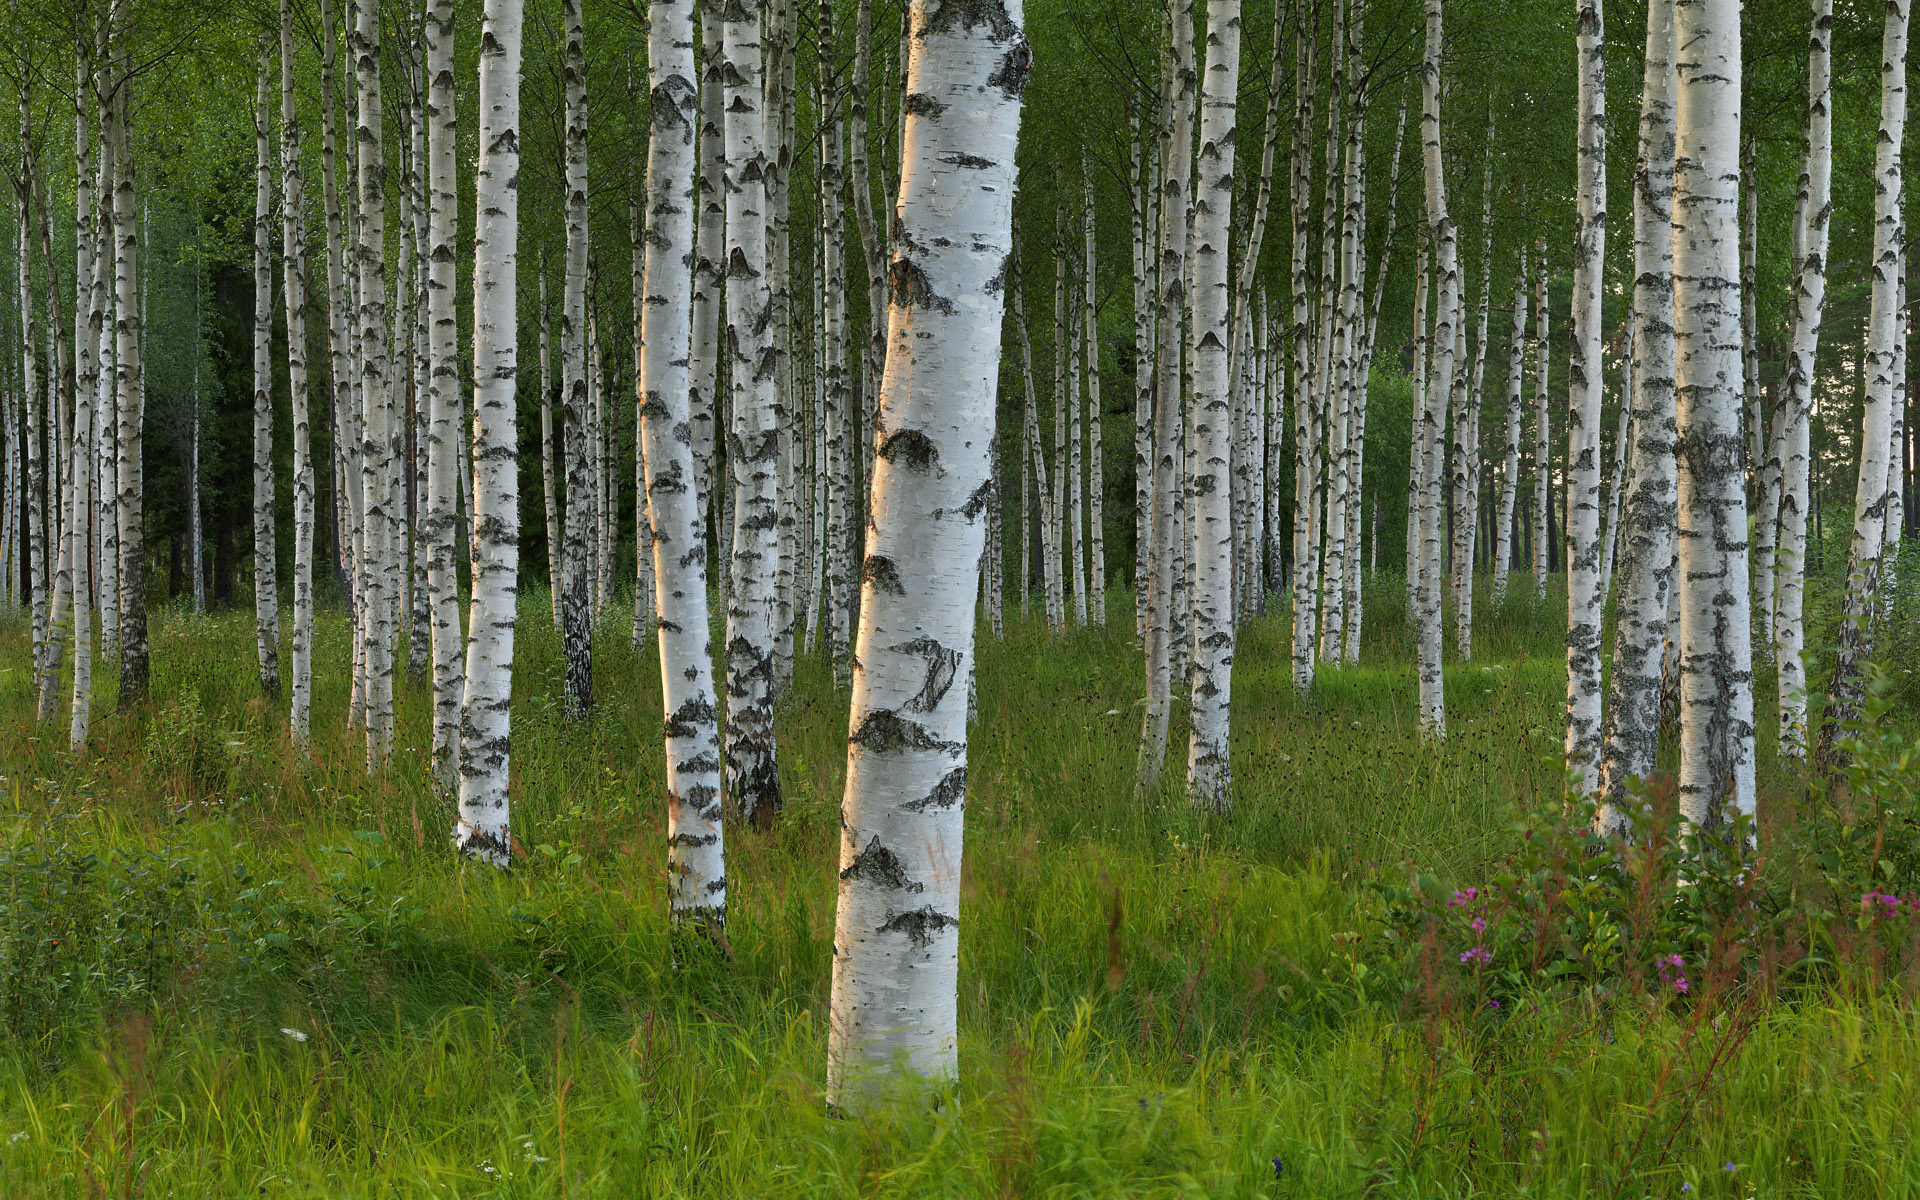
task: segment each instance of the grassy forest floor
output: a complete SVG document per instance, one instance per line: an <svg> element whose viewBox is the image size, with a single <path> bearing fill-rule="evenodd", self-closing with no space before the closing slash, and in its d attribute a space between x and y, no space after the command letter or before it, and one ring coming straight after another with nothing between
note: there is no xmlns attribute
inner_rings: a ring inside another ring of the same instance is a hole
<svg viewBox="0 0 1920 1200"><path fill-rule="evenodd" d="M729 830L731 963L675 945L665 925L657 662L630 650L617 607L596 639L597 715L584 729L562 724L560 647L539 594L522 611L514 723L514 828L527 853L509 874L456 863L449 850L450 808L426 788L427 690L402 688L396 760L385 778L366 778L362 743L345 731L347 631L336 608L318 630L313 764L295 763L281 705L257 697L250 614L156 617L151 704L98 717L92 756L72 762L64 729L34 725L27 634L18 619L0 627L0 1196L552 1197L1455 1196L1883 1197L1920 1195L1912 1116L1920 1102L1920 1017L1909 933L1863 967L1859 941L1805 938L1799 971L1651 979L1647 941L1612 961L1596 922L1568 954L1600 969L1502 969L1511 940L1474 962L1436 921L1433 897L1491 881L1536 846L1527 814L1559 810L1564 607L1522 596L1483 617L1475 660L1447 668L1450 738L1437 749L1416 741L1410 647L1390 586L1376 587L1363 666L1324 672L1310 700L1291 692L1284 617L1251 622L1236 655L1233 814L1190 813L1176 792L1134 799L1140 661L1126 621L1057 638L1023 625L982 651L972 746L961 960L962 1080L939 1108L848 1122L821 1104L846 707L822 666L802 660L779 734L787 809L770 836ZM1550 909L1575 920L1598 884L1562 863ZM1797 789L1762 752L1763 806Z"/></svg>

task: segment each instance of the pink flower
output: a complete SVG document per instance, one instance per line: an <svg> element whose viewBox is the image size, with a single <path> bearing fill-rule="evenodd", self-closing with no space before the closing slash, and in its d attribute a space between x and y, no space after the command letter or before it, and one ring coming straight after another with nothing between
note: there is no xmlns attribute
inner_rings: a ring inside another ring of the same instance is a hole
<svg viewBox="0 0 1920 1200"><path fill-rule="evenodd" d="M1487 922L1484 917L1476 917L1470 923L1470 927L1477 933L1481 933L1485 931Z"/></svg>
<svg viewBox="0 0 1920 1200"><path fill-rule="evenodd" d="M1474 963L1485 964L1491 961L1491 954L1485 947L1477 946L1461 953L1460 958L1461 963Z"/></svg>

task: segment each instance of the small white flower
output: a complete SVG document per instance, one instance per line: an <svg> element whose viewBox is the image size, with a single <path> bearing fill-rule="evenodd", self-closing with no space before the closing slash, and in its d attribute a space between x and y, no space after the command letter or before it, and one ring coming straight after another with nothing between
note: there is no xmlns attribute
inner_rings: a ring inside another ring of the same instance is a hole
<svg viewBox="0 0 1920 1200"><path fill-rule="evenodd" d="M9 1136L8 1141L9 1144L14 1144L27 1139L29 1135L26 1131L17 1131Z"/></svg>
<svg viewBox="0 0 1920 1200"><path fill-rule="evenodd" d="M299 1043L306 1043L309 1039L309 1035L306 1033L293 1028L281 1027L280 1032L287 1037Z"/></svg>

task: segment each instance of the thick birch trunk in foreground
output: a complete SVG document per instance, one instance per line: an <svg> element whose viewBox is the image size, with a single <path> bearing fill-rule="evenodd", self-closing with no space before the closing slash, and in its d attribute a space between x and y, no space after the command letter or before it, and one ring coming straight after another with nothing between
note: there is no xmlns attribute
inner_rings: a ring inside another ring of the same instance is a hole
<svg viewBox="0 0 1920 1200"><path fill-rule="evenodd" d="M519 101L522 0L485 0L479 55L479 113L474 283L474 554L459 745L459 815L453 834L456 851L499 867L508 865L512 853L508 795L512 666L518 566L519 514L516 414L517 346L516 309Z"/></svg>
<svg viewBox="0 0 1920 1200"><path fill-rule="evenodd" d="M1578 210L1572 281L1572 348L1569 385L1567 529L1568 619L1565 750L1568 788L1583 795L1599 785L1602 731L1601 644L1604 598L1601 576L1601 451L1603 385L1601 288L1606 248L1606 123L1604 26L1601 0L1580 0L1576 10L1579 68L1577 183Z"/></svg>
<svg viewBox="0 0 1920 1200"><path fill-rule="evenodd" d="M1904 254L1902 143L1905 135L1907 50L1910 0L1886 0L1881 72L1881 117L1876 149L1872 296L1868 320L1867 373L1848 571L1830 689L1818 746L1818 759L1826 766L1838 766L1846 756L1835 747L1846 723L1857 718L1865 692L1867 660L1871 657L1887 519L1894 406L1900 394L1898 342L1906 336L1907 317L1899 306Z"/></svg>
<svg viewBox="0 0 1920 1200"><path fill-rule="evenodd" d="M1738 0L1678 0L1675 7L1678 80L1673 214L1678 486L1680 657L1680 810L1693 826L1715 827L1755 807L1750 623L1739 313L1726 299L1739 293L1740 14Z"/></svg>
<svg viewBox="0 0 1920 1200"><path fill-rule="evenodd" d="M1782 476L1775 575L1775 648L1781 755L1804 760L1809 750L1803 619L1806 538L1809 496L1812 387L1826 293L1826 260L1833 206L1831 198L1832 147L1831 74L1832 0L1812 0L1808 77L1808 144L1800 185L1799 205L1806 221L1795 274L1794 319L1783 398Z"/></svg>
<svg viewBox="0 0 1920 1200"><path fill-rule="evenodd" d="M1156 786L1164 763L1171 712L1177 618L1174 609L1176 590L1176 495L1180 485L1186 261L1189 220L1189 177L1192 131L1187 115L1193 111L1195 80L1191 0L1171 0L1172 39L1164 83L1171 120L1162 133L1164 167L1160 203L1161 219L1157 325L1159 378L1155 403L1152 519L1150 532L1146 658L1146 702L1137 778L1142 792Z"/></svg>
<svg viewBox="0 0 1920 1200"><path fill-rule="evenodd" d="M966 679L972 672L975 595L991 485L989 464L1020 103L1030 61L1018 1L913 0L907 95L924 98L906 114L886 375L880 398L872 525L853 693L829 1032L827 1103L842 1110L866 1109L901 1088L946 1084L957 1075L957 983L962 836L966 767Z"/></svg>
<svg viewBox="0 0 1920 1200"><path fill-rule="evenodd" d="M640 426L654 571L657 577L657 632L665 713L668 863L671 910L675 921L691 923L716 936L724 932L726 893L721 808L721 771L717 699L714 691L699 487L692 444L688 355L692 331L691 274L695 230L696 128L699 113L693 45L693 0L651 0L648 63L651 97L643 299Z"/></svg>
<svg viewBox="0 0 1920 1200"><path fill-rule="evenodd" d="M279 618L274 510L275 490L273 463L272 361L271 356L273 326L271 230L272 182L268 108L271 58L263 39L254 106L255 142L255 203L253 227L254 318L253 329L253 478L254 586L257 657L262 694L277 698L280 687L279 650Z"/></svg>
<svg viewBox="0 0 1920 1200"><path fill-rule="evenodd" d="M564 515L561 610L566 674L564 711L569 721L585 721L592 707L592 588L597 570L592 539L597 510L591 458L586 312L589 248L587 180L587 125L584 32L581 0L564 0L565 40L564 68L566 117L564 133L566 249L560 331L564 425L565 510Z"/></svg>
<svg viewBox="0 0 1920 1200"><path fill-rule="evenodd" d="M1460 307L1455 226L1449 214L1441 148L1440 108L1442 28L1442 0L1426 0L1426 53L1422 68L1423 108L1421 124L1426 176L1426 213L1435 249L1438 288L1432 375L1436 391L1452 378L1455 353L1456 323ZM1433 740L1445 738L1444 686L1442 672L1441 536L1443 519L1440 500L1446 409L1442 397L1430 394L1427 406L1426 481L1421 507L1421 566L1418 583L1418 635L1419 723L1423 737Z"/></svg>
<svg viewBox="0 0 1920 1200"><path fill-rule="evenodd" d="M453 9L451 0L432 0L427 15L427 187L429 196L427 302L427 481L424 518L416 535L426 541L433 706L432 761L436 783L450 794L458 788L460 706L464 691L457 565L460 546L456 522L458 444L464 435L457 363L455 236L458 223Z"/></svg>
<svg viewBox="0 0 1920 1200"><path fill-rule="evenodd" d="M726 232L728 244L727 343L731 407L727 465L735 511L728 539L732 564L726 639L727 705L725 756L727 793L756 828L771 828L781 806L774 723L777 542L777 474L779 454L779 399L776 393L777 352L773 339L767 232L770 201L762 93L762 20L758 11L730 4L725 11L726 91Z"/></svg>
<svg viewBox="0 0 1920 1200"><path fill-rule="evenodd" d="M1194 599L1195 655L1190 704L1191 729L1186 790L1192 803L1220 812L1232 807L1232 787L1229 751L1231 680L1235 634L1232 526L1227 475L1231 457L1230 280L1228 269L1233 201L1234 142L1240 49L1240 0L1208 0L1206 51L1202 90L1198 173L1203 187L1196 203L1192 350L1196 419L1193 432L1198 472L1193 482L1192 549L1197 567Z"/></svg>
<svg viewBox="0 0 1920 1200"><path fill-rule="evenodd" d="M293 495L294 537L292 638L290 650L290 730L294 743L304 755L309 741L314 610L313 569L315 522L315 487L311 448L306 318L308 291L301 155L301 137L296 104L292 0L280 0L281 97L282 254L293 443Z"/></svg>
<svg viewBox="0 0 1920 1200"><path fill-rule="evenodd" d="M1677 87L1674 0L1654 0L1649 9L1636 167L1633 183L1633 308L1629 335L1634 351L1629 372L1630 452L1627 469L1632 481L1621 516L1621 571L1602 760L1603 802L1595 817L1602 834L1628 833L1622 802L1629 777L1648 778L1655 766L1662 707L1663 660L1671 631L1667 618L1673 595L1677 526L1672 203L1675 143L1674 102Z"/></svg>

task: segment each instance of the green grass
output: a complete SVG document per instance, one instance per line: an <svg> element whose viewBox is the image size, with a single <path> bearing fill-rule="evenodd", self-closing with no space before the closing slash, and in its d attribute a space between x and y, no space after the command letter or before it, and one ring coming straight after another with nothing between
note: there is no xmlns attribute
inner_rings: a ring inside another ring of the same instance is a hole
<svg viewBox="0 0 1920 1200"><path fill-rule="evenodd" d="M346 632L336 613L320 625L312 765L289 755L282 710L255 697L249 617L166 614L154 622L152 704L99 719L92 755L72 762L63 732L33 726L24 630L0 624L0 879L9 920L0 936L0 1197L1199 1196L1907 1196L1920 1194L1910 1123L1920 1093L1920 1027L1907 987L1845 984L1822 996L1691 1004L1554 991L1495 1015L1437 1019L1370 986L1378 901L1364 883L1420 870L1471 880L1511 850L1516 817L1557 796L1563 669L1554 604L1523 598L1483 615L1477 659L1448 668L1450 740L1434 749L1416 741L1402 598L1380 585L1369 602L1369 651L1358 669L1326 671L1307 700L1291 689L1283 616L1249 624L1236 653L1234 813L1201 817L1179 799L1180 728L1161 793L1133 796L1140 665L1118 595L1119 625L1054 638L1028 625L982 651L972 746L961 960L962 1079L939 1105L849 1122L821 1104L845 711L822 665L803 660L779 730L787 809L775 834L731 837L731 963L674 940L665 924L657 665L629 649L617 610L597 638L595 722L573 730L560 721L561 663L544 596L528 597L520 630L514 739L515 830L527 857L507 875L455 863L447 846L452 813L424 787L428 696L416 685L399 695L399 750L385 778L367 779L361 744L344 731Z"/></svg>

